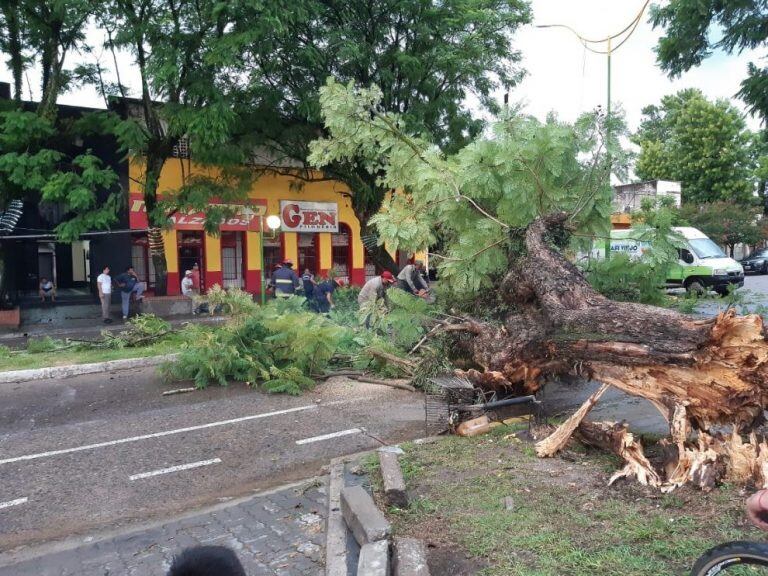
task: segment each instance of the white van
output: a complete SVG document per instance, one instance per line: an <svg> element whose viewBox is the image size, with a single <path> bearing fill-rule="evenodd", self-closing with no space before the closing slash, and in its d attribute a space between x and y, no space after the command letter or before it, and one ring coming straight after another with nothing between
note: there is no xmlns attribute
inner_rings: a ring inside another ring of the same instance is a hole
<svg viewBox="0 0 768 576"><path fill-rule="evenodd" d="M667 286L672 287L684 287L688 291L702 293L706 290L713 290L722 295L728 294L729 286L743 287L744 281L744 271L741 264L726 255L717 244L696 228L688 227L677 227L673 229L685 239L685 246L679 249L680 258L677 264L670 267L667 276ZM605 242L605 247L597 250L599 257L604 257L607 252L611 254L627 253L631 258L641 258L644 252L650 248L649 243L639 240L640 231L635 229L611 230L609 241Z"/></svg>

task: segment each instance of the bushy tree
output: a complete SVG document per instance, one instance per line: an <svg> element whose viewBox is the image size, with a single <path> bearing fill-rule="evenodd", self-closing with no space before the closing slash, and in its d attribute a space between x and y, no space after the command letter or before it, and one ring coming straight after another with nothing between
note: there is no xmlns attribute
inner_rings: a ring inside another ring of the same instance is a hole
<svg viewBox="0 0 768 576"><path fill-rule="evenodd" d="M747 206L737 203L723 201L698 205L687 205L682 208L680 216L685 223L700 230L717 243L728 247L731 257L733 254L735 245L739 244L754 245L765 239L763 228L759 220L759 209L754 206Z"/></svg>
<svg viewBox="0 0 768 576"><path fill-rule="evenodd" d="M375 0L364 2L341 0L302 0L295 2L241 3L232 20L227 61L240 63L233 68L233 83L245 79L244 96L253 106L251 125L255 141L264 146L276 161L268 169L281 173L285 158L306 162L309 142L324 132L318 93L328 76L362 85L376 84L381 92L380 106L386 110L401 115L407 131L425 135L446 150L458 150L482 131L483 122L468 104L468 96L474 96L484 110L498 110L494 95L500 89L510 90L521 79L520 54L512 43L517 29L531 20L530 6L525 0ZM352 191L352 206L363 227L363 236L376 234L366 223L378 212L389 189L368 167L344 157L325 164L322 176L308 169L297 174L304 179L331 178L345 182ZM394 264L387 252L373 242L369 255L376 263L394 269Z"/></svg>
<svg viewBox="0 0 768 576"><path fill-rule="evenodd" d="M752 135L747 129L740 112L725 100L710 101L697 89L688 89L663 98L660 105L652 105L643 109L643 119L632 140L641 148L635 167L635 174L642 179L655 179L676 180L682 182L682 199L684 203L695 203L722 201L750 202L754 186L751 151Z"/></svg>
<svg viewBox="0 0 768 576"><path fill-rule="evenodd" d="M699 65L716 50L723 50L730 53L747 49L764 48L768 39L768 27L766 23L766 5L764 0L671 0L663 4L652 6L651 21L655 27L663 28L665 33L660 39L656 48L658 62L662 68L672 76L678 76L691 68ZM742 81L739 95L747 104L752 112L760 116L765 123L768 119L768 68L749 62L746 78Z"/></svg>
<svg viewBox="0 0 768 576"><path fill-rule="evenodd" d="M510 116L496 123L493 138L479 138L453 154L447 154L426 139L407 135L405 121L398 115L381 109L382 92L376 87L359 88L330 80L321 91L321 105L330 137L313 142L310 160L319 166L355 159L377 175L381 184L397 191L383 203L381 212L371 219L383 241L393 247L411 249L431 244L439 230L446 250L438 258L441 281L460 293L489 287L509 266L511 257L521 251L519 233L537 217L559 211L569 212L571 225L586 237L595 232L606 236L609 226L611 189L608 183L604 127L594 115L583 117L574 127L551 117L544 123L527 116ZM616 156L619 150L610 142Z"/></svg>

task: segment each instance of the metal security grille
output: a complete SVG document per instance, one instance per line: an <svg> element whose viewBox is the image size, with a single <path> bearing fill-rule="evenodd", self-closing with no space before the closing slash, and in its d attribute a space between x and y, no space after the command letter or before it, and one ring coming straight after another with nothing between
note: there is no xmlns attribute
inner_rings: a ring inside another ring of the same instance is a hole
<svg viewBox="0 0 768 576"><path fill-rule="evenodd" d="M222 258L223 280L224 288L244 288L243 269L242 238L240 234L236 234L235 239L234 246L230 246L222 247Z"/></svg>

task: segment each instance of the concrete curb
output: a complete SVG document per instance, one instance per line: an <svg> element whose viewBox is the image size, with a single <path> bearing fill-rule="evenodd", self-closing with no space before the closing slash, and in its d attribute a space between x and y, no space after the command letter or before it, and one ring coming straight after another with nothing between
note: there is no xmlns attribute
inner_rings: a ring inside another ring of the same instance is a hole
<svg viewBox="0 0 768 576"><path fill-rule="evenodd" d="M347 576L346 525L341 511L340 496L344 483L344 473L345 461L341 459L335 459L331 466L328 493L329 506L328 511L326 537L326 576Z"/></svg>
<svg viewBox="0 0 768 576"><path fill-rule="evenodd" d="M56 378L65 378L82 375L118 370L123 370L141 367L156 366L175 359L179 355L176 353L156 356L141 357L108 361L96 363L48 367L35 369L0 372L0 384L11 384Z"/></svg>

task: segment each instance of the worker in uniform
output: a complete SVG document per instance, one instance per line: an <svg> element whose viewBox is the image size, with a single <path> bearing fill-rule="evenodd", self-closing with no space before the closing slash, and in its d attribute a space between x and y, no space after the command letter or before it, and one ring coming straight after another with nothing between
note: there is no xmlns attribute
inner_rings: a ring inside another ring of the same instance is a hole
<svg viewBox="0 0 768 576"><path fill-rule="evenodd" d="M325 314L329 313L334 307L332 295L337 288L345 285L344 281L338 278L333 278L322 282L315 286L313 292L313 310L319 313Z"/></svg>
<svg viewBox="0 0 768 576"><path fill-rule="evenodd" d="M369 303L383 300L385 305L389 306L389 300L387 296L387 289L397 281L389 270L385 270L380 276L376 276L367 281L362 288L358 296L358 303L361 308ZM366 316L365 323L366 328L370 328L370 324L372 312Z"/></svg>
<svg viewBox="0 0 768 576"><path fill-rule="evenodd" d="M419 260L415 260L413 264L409 264L404 267L397 276L399 288L409 293L417 296L424 297L428 291L428 286L422 275L424 267L423 261Z"/></svg>
<svg viewBox="0 0 768 576"><path fill-rule="evenodd" d="M309 269L305 269L301 279L303 286L304 295L309 303L313 297L314 288L318 284L315 280L314 276Z"/></svg>
<svg viewBox="0 0 768 576"><path fill-rule="evenodd" d="M275 297L282 298L292 297L295 293L299 286L299 279L292 268L293 264L292 260L287 259L282 262L282 266L273 273L272 277L272 281L275 291Z"/></svg>

